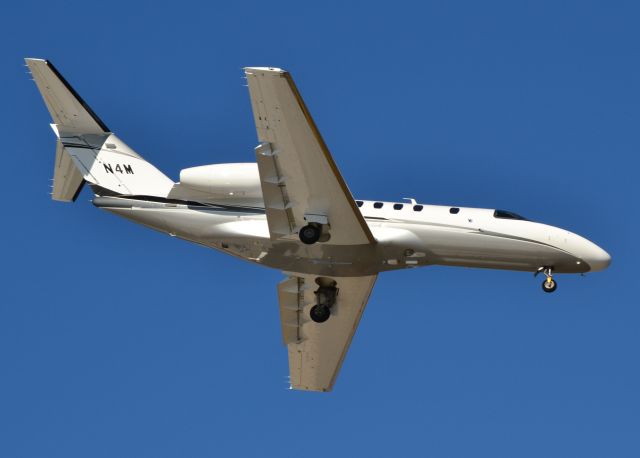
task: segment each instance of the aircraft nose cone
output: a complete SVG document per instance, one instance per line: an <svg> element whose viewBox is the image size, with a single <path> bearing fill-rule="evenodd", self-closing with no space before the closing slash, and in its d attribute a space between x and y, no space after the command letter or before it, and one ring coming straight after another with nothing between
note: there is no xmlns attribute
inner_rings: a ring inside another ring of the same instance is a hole
<svg viewBox="0 0 640 458"><path fill-rule="evenodd" d="M584 259L589 265L592 271L600 271L606 269L610 265L611 261L611 256L604 250L595 244L591 244Z"/></svg>

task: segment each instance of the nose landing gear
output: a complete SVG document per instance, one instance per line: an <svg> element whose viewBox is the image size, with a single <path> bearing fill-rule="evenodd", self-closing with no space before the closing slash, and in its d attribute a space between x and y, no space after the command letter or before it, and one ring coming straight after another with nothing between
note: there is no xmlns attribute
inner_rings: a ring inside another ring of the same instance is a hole
<svg viewBox="0 0 640 458"><path fill-rule="evenodd" d="M552 278L552 267L542 267L533 275L536 276L540 273L542 273L545 275L546 279L543 281L542 286L543 291L549 293L553 292L557 289L557 285L556 281Z"/></svg>
<svg viewBox="0 0 640 458"><path fill-rule="evenodd" d="M543 291L550 293L555 291L557 288L557 282L550 277L546 277L548 278L542 283L542 287Z"/></svg>

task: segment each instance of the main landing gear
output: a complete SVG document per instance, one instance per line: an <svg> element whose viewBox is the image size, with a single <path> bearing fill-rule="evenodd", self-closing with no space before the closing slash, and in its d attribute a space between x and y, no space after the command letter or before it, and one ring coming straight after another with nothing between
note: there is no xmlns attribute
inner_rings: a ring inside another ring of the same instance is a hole
<svg viewBox="0 0 640 458"><path fill-rule="evenodd" d="M299 232L299 237L302 242L309 245L313 244L319 241L322 234L321 228L318 224L312 223L303 227Z"/></svg>
<svg viewBox="0 0 640 458"><path fill-rule="evenodd" d="M318 304L313 306L310 312L310 316L313 321L317 323L322 323L328 320L331 314L330 309L326 304Z"/></svg>
<svg viewBox="0 0 640 458"><path fill-rule="evenodd" d="M552 268L548 267L541 267L535 274L536 277L539 273L543 273L545 275L546 279L543 281L542 286L543 291L550 293L554 292L557 288L557 282L553 279L552 274Z"/></svg>
<svg viewBox="0 0 640 458"><path fill-rule="evenodd" d="M322 286L315 292L317 300L317 304L312 307L310 311L310 318L317 323L322 323L328 320L331 314L331 309L336 301L338 289L335 286L335 281L331 286Z"/></svg>

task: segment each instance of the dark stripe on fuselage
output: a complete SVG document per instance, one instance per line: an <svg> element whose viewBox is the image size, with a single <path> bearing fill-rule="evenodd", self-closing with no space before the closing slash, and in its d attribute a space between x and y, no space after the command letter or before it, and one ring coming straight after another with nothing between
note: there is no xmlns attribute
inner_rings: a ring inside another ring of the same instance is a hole
<svg viewBox="0 0 640 458"><path fill-rule="evenodd" d="M233 206L221 204L205 203L197 201L165 198L165 197L142 195L124 195L102 187L98 185L92 184L91 187L94 193L98 197L110 197L128 200L134 200L138 201L160 203L174 205L183 205L191 207L216 208L243 210L249 210L256 212L265 213L265 209L261 207Z"/></svg>
<svg viewBox="0 0 640 458"><path fill-rule="evenodd" d="M137 207L141 204L151 204L149 208L156 208L171 209L178 205L184 206L194 210L208 210L222 212L228 212L252 214L265 214L265 209L257 207L248 207L213 204L205 204L198 202L173 199L169 199L153 196L131 196L113 195L105 196L97 195L93 202L97 206L103 208L128 208ZM159 204L164 205L161 207L153 206L153 204Z"/></svg>
<svg viewBox="0 0 640 458"><path fill-rule="evenodd" d="M97 147L94 147L87 144L81 144L65 142L66 141L62 140L63 145L70 148L85 149L98 150L101 148Z"/></svg>

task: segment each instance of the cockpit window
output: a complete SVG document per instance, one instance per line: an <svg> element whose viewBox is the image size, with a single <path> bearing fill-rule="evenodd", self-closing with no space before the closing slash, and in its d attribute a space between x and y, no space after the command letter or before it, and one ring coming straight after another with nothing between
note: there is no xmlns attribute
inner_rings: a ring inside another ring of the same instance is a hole
<svg viewBox="0 0 640 458"><path fill-rule="evenodd" d="M403 208L403 204L398 204L398 203L393 205L394 210L401 210Z"/></svg>
<svg viewBox="0 0 640 458"><path fill-rule="evenodd" d="M377 209L382 208L383 204L382 202L375 202L373 207Z"/></svg>
<svg viewBox="0 0 640 458"><path fill-rule="evenodd" d="M495 218L507 219L520 220L527 221L527 219L515 213L509 211L501 210L495 210L494 215Z"/></svg>
<svg viewBox="0 0 640 458"><path fill-rule="evenodd" d="M362 207L364 202L362 201L356 201L356 203L358 207Z"/></svg>

